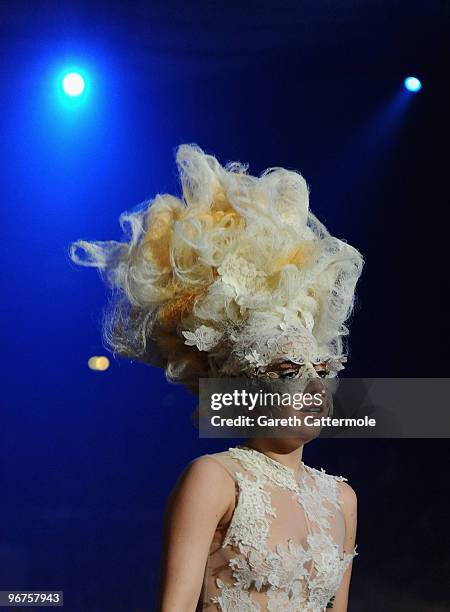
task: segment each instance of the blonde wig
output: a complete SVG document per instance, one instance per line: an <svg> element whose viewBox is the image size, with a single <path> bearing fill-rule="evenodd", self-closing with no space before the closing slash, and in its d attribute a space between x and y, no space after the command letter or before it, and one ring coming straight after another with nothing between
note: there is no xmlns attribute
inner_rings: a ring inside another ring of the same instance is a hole
<svg viewBox="0 0 450 612"><path fill-rule="evenodd" d="M167 379L194 387L199 376L252 375L281 360L301 364L327 362L331 371L340 370L346 357L344 338L349 333L345 323L354 307L354 290L363 266L362 255L346 242L332 236L309 209L309 188L300 172L277 167L268 168L258 177L247 174L248 166L232 161L224 167L194 143L177 147L176 160L181 180L182 196L161 194L120 215L119 222L125 236L125 241L76 241L70 245L70 256L77 264L96 267L113 292L103 316L103 339L114 354L165 368Z"/></svg>

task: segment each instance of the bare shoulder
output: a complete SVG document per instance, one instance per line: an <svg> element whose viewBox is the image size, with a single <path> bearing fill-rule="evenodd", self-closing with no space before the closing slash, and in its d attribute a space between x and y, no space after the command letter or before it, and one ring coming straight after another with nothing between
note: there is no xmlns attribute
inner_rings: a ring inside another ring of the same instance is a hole
<svg viewBox="0 0 450 612"><path fill-rule="evenodd" d="M186 466L177 481L172 493L171 497L176 498L183 503L188 503L191 499L196 504L200 504L205 503L216 508L217 510L226 509L234 497L234 482L228 473L220 463L212 458L208 455L202 455L190 461Z"/></svg>
<svg viewBox="0 0 450 612"><path fill-rule="evenodd" d="M339 488L340 494L343 504L343 511L345 516L347 520L353 520L356 515L357 509L357 496L355 491L346 481L340 481L337 483Z"/></svg>
<svg viewBox="0 0 450 612"><path fill-rule="evenodd" d="M339 481L338 484L343 501L349 505L349 506L357 504L357 496L355 490L347 482L343 481Z"/></svg>
<svg viewBox="0 0 450 612"><path fill-rule="evenodd" d="M224 467L215 459L213 455L201 455L188 463L183 473L184 476L199 484L207 484L213 487L222 487L233 482L230 476Z"/></svg>

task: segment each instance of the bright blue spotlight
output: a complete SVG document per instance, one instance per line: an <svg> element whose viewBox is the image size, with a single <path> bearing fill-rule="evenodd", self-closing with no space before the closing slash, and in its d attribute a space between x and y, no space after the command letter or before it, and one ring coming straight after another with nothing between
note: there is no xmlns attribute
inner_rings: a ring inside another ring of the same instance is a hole
<svg viewBox="0 0 450 612"><path fill-rule="evenodd" d="M408 77L404 80L404 84L407 90L408 90L415 93L419 91L422 87L422 85L419 79L415 77Z"/></svg>
<svg viewBox="0 0 450 612"><path fill-rule="evenodd" d="M72 97L76 97L81 95L85 89L85 81L83 77L80 73L76 72L70 72L65 75L62 80L62 86L64 91L67 95Z"/></svg>

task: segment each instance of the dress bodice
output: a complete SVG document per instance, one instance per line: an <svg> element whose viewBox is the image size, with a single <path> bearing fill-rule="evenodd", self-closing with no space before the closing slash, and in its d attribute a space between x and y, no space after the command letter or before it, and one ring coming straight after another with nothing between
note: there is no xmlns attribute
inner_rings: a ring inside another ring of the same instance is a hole
<svg viewBox="0 0 450 612"><path fill-rule="evenodd" d="M333 476L299 462L299 473L259 451L243 446L237 446L223 452L209 455L226 469L236 484L236 505L230 522L226 530L217 529L211 544L206 566L199 610L230 612L323 612L339 587L344 573L356 553L356 549L344 552L345 523L338 481L346 481L342 476Z"/></svg>

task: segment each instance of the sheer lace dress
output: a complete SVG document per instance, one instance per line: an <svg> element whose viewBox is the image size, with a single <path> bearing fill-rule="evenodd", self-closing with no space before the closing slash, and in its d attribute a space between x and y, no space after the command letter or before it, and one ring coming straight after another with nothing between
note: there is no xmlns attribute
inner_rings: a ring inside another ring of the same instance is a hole
<svg viewBox="0 0 450 612"><path fill-rule="evenodd" d="M338 588L344 573L356 553L356 548L346 553L343 549L345 526L338 482L347 479L330 475L301 463L299 480L294 471L261 452L241 445L223 452L209 455L226 469L236 483L236 506L226 532L217 529L210 547L198 610L232 612L324 612Z"/></svg>

